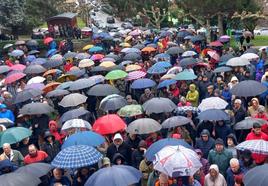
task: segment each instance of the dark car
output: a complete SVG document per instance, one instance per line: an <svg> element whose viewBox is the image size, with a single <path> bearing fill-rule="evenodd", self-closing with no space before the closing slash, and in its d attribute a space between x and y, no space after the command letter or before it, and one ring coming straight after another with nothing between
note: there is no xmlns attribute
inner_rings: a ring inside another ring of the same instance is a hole
<svg viewBox="0 0 268 186"><path fill-rule="evenodd" d="M115 21L114 17L107 17L107 23L112 24L116 23L115 22Z"/></svg>

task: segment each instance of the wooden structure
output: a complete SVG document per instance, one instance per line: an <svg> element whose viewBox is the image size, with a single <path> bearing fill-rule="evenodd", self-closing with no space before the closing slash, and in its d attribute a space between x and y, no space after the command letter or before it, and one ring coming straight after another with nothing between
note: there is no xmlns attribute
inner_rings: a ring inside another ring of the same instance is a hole
<svg viewBox="0 0 268 186"><path fill-rule="evenodd" d="M47 19L47 24L49 29L49 25L54 25L52 26L59 25L57 26L62 25L70 25L72 27L77 27L77 14L68 12L69 13L65 13L54 16Z"/></svg>

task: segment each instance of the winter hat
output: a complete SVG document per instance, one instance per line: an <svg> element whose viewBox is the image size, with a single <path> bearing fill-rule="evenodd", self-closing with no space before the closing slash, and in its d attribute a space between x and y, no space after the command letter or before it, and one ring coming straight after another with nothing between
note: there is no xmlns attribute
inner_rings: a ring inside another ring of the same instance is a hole
<svg viewBox="0 0 268 186"><path fill-rule="evenodd" d="M116 133L113 139L114 142L116 139L119 139L123 141L123 139L120 133Z"/></svg>
<svg viewBox="0 0 268 186"><path fill-rule="evenodd" d="M104 157L102 160L102 167L106 165L110 165L111 163L109 158L108 157Z"/></svg>
<svg viewBox="0 0 268 186"><path fill-rule="evenodd" d="M253 122L253 128L261 128L261 125L259 123L255 122L254 124Z"/></svg>
<svg viewBox="0 0 268 186"><path fill-rule="evenodd" d="M146 141L143 140L142 139L139 143L138 147L147 148L147 144Z"/></svg>
<svg viewBox="0 0 268 186"><path fill-rule="evenodd" d="M224 141L220 138L217 138L215 142L215 145L219 144L220 145L224 145Z"/></svg>

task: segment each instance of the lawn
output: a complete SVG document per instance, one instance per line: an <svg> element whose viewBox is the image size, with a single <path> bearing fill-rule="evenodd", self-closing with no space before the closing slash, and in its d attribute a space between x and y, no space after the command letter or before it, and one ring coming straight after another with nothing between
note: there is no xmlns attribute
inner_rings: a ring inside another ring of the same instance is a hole
<svg viewBox="0 0 268 186"><path fill-rule="evenodd" d="M250 42L254 45L253 46L259 47L257 46L268 46L268 36L255 36L254 40L253 40ZM231 46L236 46L236 43L234 38L232 38L231 42Z"/></svg>

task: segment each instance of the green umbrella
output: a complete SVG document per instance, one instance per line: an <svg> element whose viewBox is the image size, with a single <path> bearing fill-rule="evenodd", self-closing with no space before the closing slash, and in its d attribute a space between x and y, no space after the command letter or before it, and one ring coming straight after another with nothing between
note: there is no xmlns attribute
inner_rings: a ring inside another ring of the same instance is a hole
<svg viewBox="0 0 268 186"><path fill-rule="evenodd" d="M19 142L25 138L26 138L32 135L32 131L26 128L22 127L12 127L14 128L10 128L1 133L0 138L0 146L1 146L5 143L13 144Z"/></svg>
<svg viewBox="0 0 268 186"><path fill-rule="evenodd" d="M197 77L192 71L188 70L185 70L181 72L176 75L173 79L178 80L193 80L197 78Z"/></svg>
<svg viewBox="0 0 268 186"><path fill-rule="evenodd" d="M125 71L121 70L114 70L112 71L107 74L106 74L105 78L108 80L114 80L124 78L128 75Z"/></svg>
<svg viewBox="0 0 268 186"><path fill-rule="evenodd" d="M132 117L137 115L141 115L143 112L142 106L140 105L127 105L123 107L118 111L118 115L122 117Z"/></svg>

